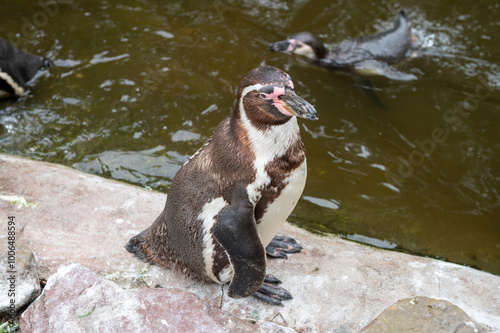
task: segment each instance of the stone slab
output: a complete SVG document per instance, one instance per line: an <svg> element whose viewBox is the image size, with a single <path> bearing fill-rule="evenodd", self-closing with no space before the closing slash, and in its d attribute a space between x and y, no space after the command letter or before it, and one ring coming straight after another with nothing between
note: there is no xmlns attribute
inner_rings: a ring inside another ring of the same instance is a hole
<svg viewBox="0 0 500 333"><path fill-rule="evenodd" d="M408 333L419 332L442 333L468 333L489 332L490 330L472 321L465 312L455 305L445 300L441 300L420 296L400 300L396 303L387 309L369 325L363 329L361 333Z"/></svg>
<svg viewBox="0 0 500 333"><path fill-rule="evenodd" d="M494 331L500 331L500 277L456 264L374 248L334 237L322 237L287 224L282 228L282 233L294 237L304 247L304 251L290 256L288 260L269 260L268 270L283 281L283 286L295 297L281 308L264 304L253 298L238 300L228 298L221 286L192 281L165 269L140 262L127 252L123 247L130 238L150 225L162 210L166 199L166 195L80 172L67 167L0 154L0 196L16 196L27 200L16 205L0 199L0 230L6 230L6 216L15 215L21 231L19 235L36 255L40 268L40 276L46 278L55 273L61 264L73 260L125 288L158 286L176 288L194 293L210 306L222 309L241 318L266 321L306 332L357 332L370 323L385 309L401 299L416 296L424 296L447 300L463 309L475 322L489 326Z"/></svg>
<svg viewBox="0 0 500 333"><path fill-rule="evenodd" d="M78 264L72 263L65 263L49 278L41 296L23 313L20 322L21 332L41 333L50 332L68 333L91 332L170 332L174 333L185 332L201 333L248 332L290 333L294 331L274 324L241 319L224 311L209 306L194 294L175 288L139 288L124 290L114 283Z"/></svg>

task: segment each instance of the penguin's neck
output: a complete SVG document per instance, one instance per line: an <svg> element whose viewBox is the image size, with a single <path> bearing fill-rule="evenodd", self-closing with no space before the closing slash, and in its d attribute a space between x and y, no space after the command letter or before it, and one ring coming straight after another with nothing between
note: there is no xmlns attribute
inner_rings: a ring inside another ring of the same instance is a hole
<svg viewBox="0 0 500 333"><path fill-rule="evenodd" d="M252 152L254 156L253 166L255 171L255 180L247 186L247 190L251 203L256 204L261 197L262 189L271 184L271 178L267 171L267 166L277 159L285 156L290 147L300 141L299 126L298 128L297 120L294 116L286 122L279 125L269 125L256 127L249 118L243 106L242 98L238 104L239 109L235 113L234 121L243 129L243 136L246 144Z"/></svg>

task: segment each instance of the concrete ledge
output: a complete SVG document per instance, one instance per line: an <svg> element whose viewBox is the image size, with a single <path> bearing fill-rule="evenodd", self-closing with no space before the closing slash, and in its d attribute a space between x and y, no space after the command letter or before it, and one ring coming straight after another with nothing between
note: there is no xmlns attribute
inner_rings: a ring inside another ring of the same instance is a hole
<svg viewBox="0 0 500 333"><path fill-rule="evenodd" d="M66 261L77 262L125 288L155 286L179 288L196 294L210 306L218 307L239 317L254 320L268 321L297 330L311 331L358 332L377 317L383 310L402 299L418 295L447 300L463 309L475 321L500 332L500 277L458 265L430 259L377 249L332 237L321 237L287 224L281 232L296 238L305 249L302 253L294 254L287 260L269 260L269 272L277 276L294 297L281 308L266 305L253 298L239 300L229 299L218 285L197 282L175 275L169 270L147 265L137 260L123 248L128 239L150 225L162 210L166 199L166 195L76 171L66 167L0 154L0 210L2 214L0 230L6 230L7 216L15 216L18 241L26 242L37 258L41 277L49 278Z"/></svg>

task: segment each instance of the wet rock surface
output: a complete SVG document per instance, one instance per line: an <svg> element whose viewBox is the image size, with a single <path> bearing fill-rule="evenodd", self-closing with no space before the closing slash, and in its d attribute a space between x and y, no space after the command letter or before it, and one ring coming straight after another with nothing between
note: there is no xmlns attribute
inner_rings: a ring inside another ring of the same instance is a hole
<svg viewBox="0 0 500 333"><path fill-rule="evenodd" d="M464 333L491 332L491 330L483 327L482 325L476 323L460 308L447 301L425 297L413 297L405 299L399 301L387 309L362 331L362 333L377 333L381 332L388 333L424 332L435 333Z"/></svg>
<svg viewBox="0 0 500 333"><path fill-rule="evenodd" d="M8 251L8 237L0 237L0 315L5 314L9 314L12 307L16 311L33 301L40 293L41 289L38 274L38 267L34 256L32 252L28 250L24 244L17 242L14 243L14 250ZM10 302L14 299L14 303Z"/></svg>
<svg viewBox="0 0 500 333"><path fill-rule="evenodd" d="M0 211L15 216L19 229L18 239L28 243L40 266L40 277L47 278L57 272L60 266L69 261L77 263L124 289L149 288L151 293L165 293L157 285L169 290L173 288L194 294L211 309L220 309L228 316L235 316L247 321L270 322L299 331L358 332L370 323L387 308L399 300L418 295L447 300L463 309L474 322L500 331L500 277L466 267L441 261L373 248L333 237L321 237L287 224L280 233L296 238L304 249L301 253L293 254L286 260L268 260L268 271L283 281L282 286L291 292L294 299L284 303L284 308L267 305L254 298L231 299L219 285L198 282L182 277L168 269L144 264L125 250L124 246L130 238L149 226L163 210L166 195L76 171L66 167L4 155L0 155L0 195L16 196L25 199L25 205L13 205L10 201L0 200ZM34 324L38 320L24 316L25 324ZM0 221L0 230L5 230L6 221L3 217ZM83 305L76 310L86 313L91 309Z"/></svg>

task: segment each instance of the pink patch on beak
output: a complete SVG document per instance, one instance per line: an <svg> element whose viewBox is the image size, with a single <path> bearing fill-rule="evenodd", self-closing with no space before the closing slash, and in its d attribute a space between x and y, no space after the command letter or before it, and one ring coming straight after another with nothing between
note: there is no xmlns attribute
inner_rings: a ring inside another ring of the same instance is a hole
<svg viewBox="0 0 500 333"><path fill-rule="evenodd" d="M276 107L281 113L287 116L295 116L289 112L285 109L281 103L282 102L275 102L271 104Z"/></svg>
<svg viewBox="0 0 500 333"><path fill-rule="evenodd" d="M287 49L288 52L293 52L295 50L296 46L296 41L293 39L289 39L288 42L289 40L289 45Z"/></svg>
<svg viewBox="0 0 500 333"><path fill-rule="evenodd" d="M268 94L261 92L261 97L267 100L273 100L273 101L272 105L278 109L282 114L289 116L293 116L293 114L292 114L285 109L282 104L278 97L285 94L285 87L276 87L275 85L273 92L269 94ZM293 82L292 85L293 87Z"/></svg>
<svg viewBox="0 0 500 333"><path fill-rule="evenodd" d="M285 94L285 88L277 87L275 85L273 93L269 94L266 95L266 99L271 99L276 102L279 102L278 97Z"/></svg>

